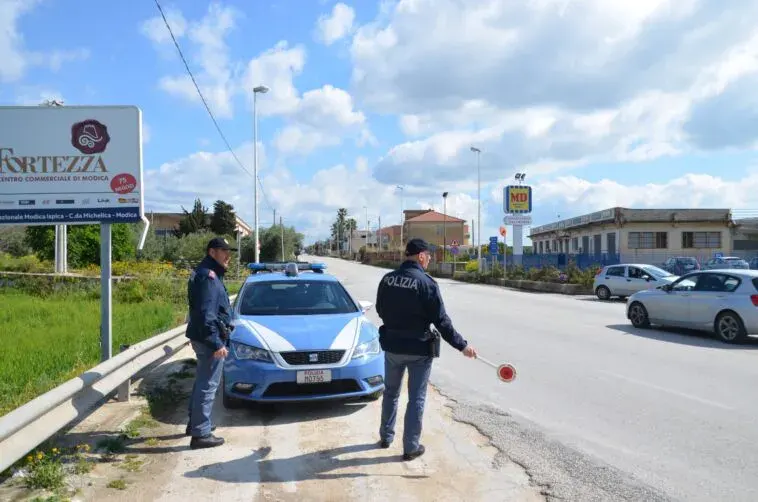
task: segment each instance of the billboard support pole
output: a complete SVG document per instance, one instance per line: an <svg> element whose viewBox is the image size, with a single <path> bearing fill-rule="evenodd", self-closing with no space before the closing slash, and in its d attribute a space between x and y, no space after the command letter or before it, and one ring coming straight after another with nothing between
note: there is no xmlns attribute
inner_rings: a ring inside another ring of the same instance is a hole
<svg viewBox="0 0 758 502"><path fill-rule="evenodd" d="M112 246L111 239L112 235L110 223L102 223L100 227L100 234L101 248L100 252L101 272L101 325L100 330L101 338L100 342L101 346L101 362L108 360L112 357Z"/></svg>
<svg viewBox="0 0 758 502"><path fill-rule="evenodd" d="M68 271L67 248L68 250L67 241L67 225L63 224L61 227L61 236L62 240L61 251L61 272L67 275Z"/></svg>

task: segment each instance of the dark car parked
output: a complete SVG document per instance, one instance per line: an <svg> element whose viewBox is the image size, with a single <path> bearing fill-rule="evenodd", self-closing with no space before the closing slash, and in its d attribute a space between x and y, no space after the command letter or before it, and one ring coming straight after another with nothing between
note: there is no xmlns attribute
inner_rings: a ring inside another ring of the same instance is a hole
<svg viewBox="0 0 758 502"><path fill-rule="evenodd" d="M699 270L702 268L696 258L692 257L672 257L662 264L661 268L675 275L680 276L693 271Z"/></svg>

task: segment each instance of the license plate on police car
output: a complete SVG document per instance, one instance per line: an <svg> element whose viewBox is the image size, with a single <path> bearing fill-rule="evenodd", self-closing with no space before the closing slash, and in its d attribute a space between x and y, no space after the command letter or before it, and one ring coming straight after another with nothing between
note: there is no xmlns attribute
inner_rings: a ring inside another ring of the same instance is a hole
<svg viewBox="0 0 758 502"><path fill-rule="evenodd" d="M306 370L302 371L297 371L297 383L302 384L323 383L327 382L331 382L331 370Z"/></svg>

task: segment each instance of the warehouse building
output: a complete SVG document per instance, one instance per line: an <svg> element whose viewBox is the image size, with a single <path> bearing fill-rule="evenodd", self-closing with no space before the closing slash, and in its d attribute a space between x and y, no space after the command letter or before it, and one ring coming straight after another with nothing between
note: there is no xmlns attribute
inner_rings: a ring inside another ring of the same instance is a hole
<svg viewBox="0 0 758 502"><path fill-rule="evenodd" d="M691 256L697 258L701 263L720 253L727 255L732 253L737 224L733 221L730 209L634 209L616 207L531 228L532 250L537 254L559 254L588 255L600 258L604 256L615 256L622 262L662 263L672 256Z"/></svg>

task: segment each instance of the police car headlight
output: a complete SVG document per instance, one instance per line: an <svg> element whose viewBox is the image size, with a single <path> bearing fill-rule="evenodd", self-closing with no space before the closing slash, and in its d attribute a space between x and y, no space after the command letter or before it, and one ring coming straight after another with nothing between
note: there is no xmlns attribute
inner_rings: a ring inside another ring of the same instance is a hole
<svg viewBox="0 0 758 502"><path fill-rule="evenodd" d="M232 347L236 358L242 360L253 360L273 363L273 359L269 351L255 347L236 342L232 342Z"/></svg>
<svg viewBox="0 0 758 502"><path fill-rule="evenodd" d="M352 359L356 359L381 354L381 346L377 337L373 339L357 346L353 354Z"/></svg>

